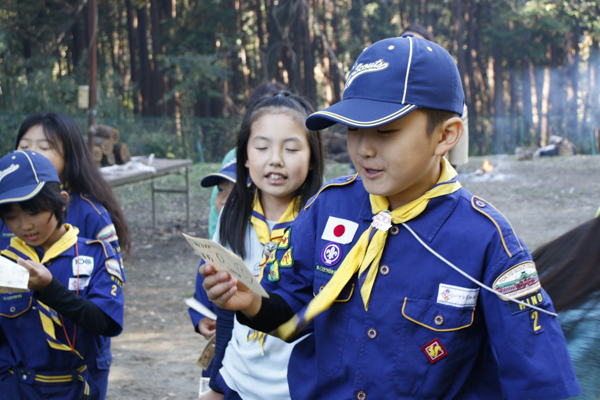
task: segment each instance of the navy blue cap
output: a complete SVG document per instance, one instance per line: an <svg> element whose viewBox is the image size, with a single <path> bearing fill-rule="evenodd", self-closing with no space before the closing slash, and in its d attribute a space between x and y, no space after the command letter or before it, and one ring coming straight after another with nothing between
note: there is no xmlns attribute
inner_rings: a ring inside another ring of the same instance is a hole
<svg viewBox="0 0 600 400"><path fill-rule="evenodd" d="M217 185L220 181L224 179L233 183L237 182L236 181L236 157L226 163L218 173L209 174L201 180L201 187L209 187Z"/></svg>
<svg viewBox="0 0 600 400"><path fill-rule="evenodd" d="M384 39L366 48L358 58L347 77L343 96L343 100L323 110L311 114L306 121L307 128L311 130L320 130L337 123L356 128L368 128L381 126L391 122L419 108L428 108L449 111L462 115L464 102L464 94L458 69L455 62L447 51L433 42L407 35L403 37Z"/></svg>
<svg viewBox="0 0 600 400"><path fill-rule="evenodd" d="M0 204L20 202L26 201L36 196L44 186L46 182L55 182L60 183L57 171L52 163L44 156L38 153L26 150L18 150L11 152L0 159Z"/></svg>

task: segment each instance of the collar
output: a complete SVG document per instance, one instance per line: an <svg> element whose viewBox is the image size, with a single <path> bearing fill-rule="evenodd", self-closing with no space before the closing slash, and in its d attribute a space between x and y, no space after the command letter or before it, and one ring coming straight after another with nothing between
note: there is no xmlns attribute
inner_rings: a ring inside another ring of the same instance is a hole
<svg viewBox="0 0 600 400"><path fill-rule="evenodd" d="M439 197L431 199L424 212L417 217L407 223L419 236L429 242L431 242L437 233L455 209L461 196L462 188L455 192ZM363 189L364 195L358 217L364 221L370 223L374 217L371 208L369 193Z"/></svg>

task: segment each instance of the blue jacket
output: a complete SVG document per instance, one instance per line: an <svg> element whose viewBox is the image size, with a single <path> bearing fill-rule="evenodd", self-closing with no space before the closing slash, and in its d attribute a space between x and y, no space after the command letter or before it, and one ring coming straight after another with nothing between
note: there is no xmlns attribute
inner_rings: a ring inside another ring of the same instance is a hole
<svg viewBox="0 0 600 400"><path fill-rule="evenodd" d="M46 390L43 383L34 380L33 376L37 374L51 376L57 371L72 371L87 366L87 371L80 371L85 382L68 383L64 388L59 385L50 393L46 392L47 398L80 398L67 396L75 396L83 390L82 385L87 383L93 386L92 393L100 391L93 380L88 378L87 374L92 373L98 358L104 355L106 350L110 351L110 338L100 335L94 335L79 326L74 339L74 324L64 317L61 321L56 313L51 324L57 343L68 345L69 341L75 340L74 346L81 357L70 351L61 350L51 346L48 337L48 330L42 326L42 308L37 299L33 297L33 291L22 293L0 294L0 390L6 398L21 398L22 394L29 398L35 398ZM76 246L71 247L45 264L55 278L72 290L78 279L79 285L79 295L91 301L96 305L122 329L123 323L124 302L119 263L112 248L108 243L96 240L90 240L79 237ZM20 379L14 371L18 368L24 368L33 371L29 382ZM10 246L7 250L27 260L26 255ZM80 259L79 278L77 274L77 251ZM43 254L42 248L33 248L42 259ZM47 311L46 315L52 317L52 311Z"/></svg>
<svg viewBox="0 0 600 400"><path fill-rule="evenodd" d="M555 317L505 301L493 293L483 290L434 256L401 225L390 229L367 311L364 307L356 275L346 286L332 307L318 316L305 330L314 333L296 345L289 364L288 377L291 394L294 399L497 399L560 399L575 395L580 391L559 323ZM427 245L477 280L506 293L524 294L523 300L553 312L551 300L539 286L531 256L506 219L488 203L461 189L452 194L432 199L423 213L407 223ZM265 289L280 295L296 313L325 286L353 246L372 221L370 200L359 177L342 177L330 182L308 205L289 228L290 246L277 251L277 262L266 266L269 279L262 280ZM336 243L335 237L352 231L352 224L343 222L344 229L325 231L331 217L356 223L358 227L348 243Z"/></svg>

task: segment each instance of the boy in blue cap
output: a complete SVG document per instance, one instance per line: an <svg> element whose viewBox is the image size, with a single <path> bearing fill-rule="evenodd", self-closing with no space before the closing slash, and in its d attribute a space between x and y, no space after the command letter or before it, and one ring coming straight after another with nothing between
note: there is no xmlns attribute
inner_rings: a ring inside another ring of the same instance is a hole
<svg viewBox="0 0 600 400"><path fill-rule="evenodd" d="M359 175L334 179L312 199L288 229L288 239L266 266L278 282L262 281L271 298L261 298L224 272L216 272L209 264L201 269L208 298L220 307L240 311L237 318L254 328L289 339L301 333L313 333L294 347L287 375L293 399L533 399L563 399L580 393L565 341L550 299L542 289L531 256L506 219L491 204L461 188L456 172L442 156L458 142L464 129L460 116L463 110L464 97L456 64L446 50L431 42L410 36L383 40L362 51L347 78L343 101L307 118L308 129L322 129L338 122L348 127L348 149Z"/></svg>
<svg viewBox="0 0 600 400"><path fill-rule="evenodd" d="M0 295L0 392L7 399L100 399L102 392L89 374L89 369L96 364L101 349L105 348L111 337L119 334L123 328L123 301L121 268L114 251L108 242L78 238L78 228L63 223L69 195L61 189L58 174L51 162L41 154L29 151L13 151L0 160L0 217L15 235L7 249L2 251L2 256L15 261L29 272L28 291Z"/></svg>

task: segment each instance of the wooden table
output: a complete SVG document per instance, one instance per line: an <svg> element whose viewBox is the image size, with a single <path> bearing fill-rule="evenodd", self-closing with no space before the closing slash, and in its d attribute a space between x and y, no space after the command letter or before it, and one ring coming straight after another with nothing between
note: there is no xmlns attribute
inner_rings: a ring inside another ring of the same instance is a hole
<svg viewBox="0 0 600 400"><path fill-rule="evenodd" d="M187 228L190 228L190 203L191 199L190 188L190 166L193 161L186 159L160 159L154 158L151 166L156 169L156 173L145 171L127 171L117 174L102 174L112 188L145 181L151 181L152 195L153 228L157 226L156 208L156 203L155 194L159 192L170 193L186 193L186 216ZM161 177L172 174L180 174L182 168L185 168L185 180L186 184L184 188L175 188L157 187L155 184L155 179Z"/></svg>

